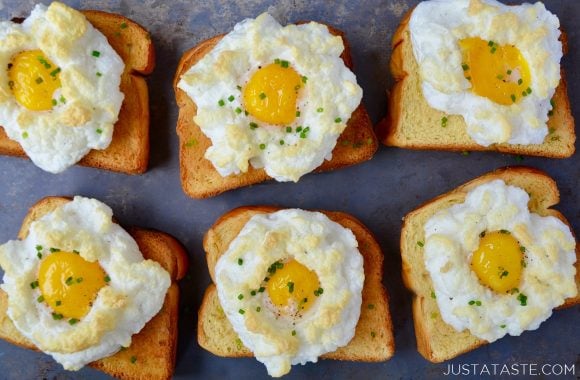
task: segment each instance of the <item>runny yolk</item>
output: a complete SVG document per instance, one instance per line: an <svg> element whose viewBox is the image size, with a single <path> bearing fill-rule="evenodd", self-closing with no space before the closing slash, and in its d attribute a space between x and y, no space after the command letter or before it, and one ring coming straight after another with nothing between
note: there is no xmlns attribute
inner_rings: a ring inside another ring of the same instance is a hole
<svg viewBox="0 0 580 380"><path fill-rule="evenodd" d="M257 119L263 122L276 125L282 125L291 123L296 118L296 106L298 94L301 87L302 80L299 74L295 70L288 66L287 61L281 61L286 64L274 63L261 68L255 72L246 85L243 92L243 99L246 110Z"/></svg>
<svg viewBox="0 0 580 380"><path fill-rule="evenodd" d="M505 293L519 286L521 276L523 256L519 243L508 231L496 231L488 233L480 239L480 244L477 250L473 254L471 262L471 267L478 277L481 283L486 286L499 293Z"/></svg>
<svg viewBox="0 0 580 380"><path fill-rule="evenodd" d="M488 98L494 102L503 105L510 105L518 102L524 97L531 93L531 78L528 65L518 48L512 45L505 45L501 46L492 41L486 41L476 37L463 39L459 41L463 59L462 67L465 76L471 83L473 92L480 96Z"/></svg>
<svg viewBox="0 0 580 380"><path fill-rule="evenodd" d="M305 311L309 309L314 302L316 296L315 294L320 286L317 274L295 260L291 260L283 264L283 268L277 270L270 278L266 287L269 297L273 304L279 308L289 307L298 311Z"/></svg>
<svg viewBox="0 0 580 380"><path fill-rule="evenodd" d="M35 111L40 111L51 110L53 106L53 94L61 85L59 76L60 70L55 64L50 61L42 51L38 50L31 50L18 53L13 57L8 71L9 85L15 98L21 105L30 110Z"/></svg>
<svg viewBox="0 0 580 380"><path fill-rule="evenodd" d="M38 281L40 291L46 303L56 312L66 318L80 319L88 313L99 291L106 283L106 274L97 262L89 262L76 253L68 252L54 252L45 257L40 264Z"/></svg>

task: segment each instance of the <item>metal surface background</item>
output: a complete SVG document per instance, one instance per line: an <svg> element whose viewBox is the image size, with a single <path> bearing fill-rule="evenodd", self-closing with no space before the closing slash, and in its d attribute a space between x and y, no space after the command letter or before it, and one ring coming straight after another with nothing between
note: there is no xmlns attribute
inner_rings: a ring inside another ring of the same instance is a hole
<svg viewBox="0 0 580 380"><path fill-rule="evenodd" d="M81 195L95 197L109 204L122 224L155 228L173 234L188 248L191 264L190 275L181 283L180 328L175 379L267 378L264 366L253 359L228 359L216 357L200 348L195 339L197 312L203 292L209 281L202 245L203 234L221 214L237 206L256 204L272 204L293 207L341 210L359 217L376 235L385 253L384 282L389 293L396 341L396 353L390 361L376 364L328 361L294 367L287 378L439 378L447 368L446 364L433 365L417 354L410 305L410 295L402 286L398 245L402 216L420 204L490 170L519 163L513 156L496 153L475 153L465 156L457 153L414 151L381 147L372 161L331 173L307 175L298 183L267 183L234 191L208 200L194 200L184 196L179 183L178 141L175 130L177 110L172 89L172 80L177 63L183 52L206 38L229 31L240 20L268 10L283 23L305 20L323 21L344 30L351 43L357 77L364 90L364 101L375 124L386 114L386 90L392 83L388 68L391 37L402 16L417 0L305 1L238 1L86 0L64 0L78 9L97 9L123 14L149 29L157 50L157 68L149 80L151 104L151 156L149 172L140 176L130 176L75 166L61 175L46 174L25 159L0 157L0 243L15 238L27 209L39 199L49 195ZM580 372L579 307L558 311L537 330L526 332L519 337L507 337L450 361L455 364L567 363L576 365L576 373ZM0 341L0 378L13 379L105 379L106 375L89 368L76 372L66 372L48 356L21 349ZM545 170L557 180L561 193L561 203L557 208L567 216L576 232L580 226L580 158L577 154L570 159L558 160L526 157L521 163ZM578 117L580 109L580 35L577 21L580 17L580 2L569 0L546 0L547 8L559 16L563 29L568 32L570 51L563 61L569 83L569 94L574 114ZM35 0L0 0L0 20L29 15Z"/></svg>

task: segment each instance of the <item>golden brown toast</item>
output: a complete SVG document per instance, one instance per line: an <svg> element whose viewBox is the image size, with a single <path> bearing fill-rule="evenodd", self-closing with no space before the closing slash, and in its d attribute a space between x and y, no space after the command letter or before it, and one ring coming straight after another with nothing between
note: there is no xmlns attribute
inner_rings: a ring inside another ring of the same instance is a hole
<svg viewBox="0 0 580 380"><path fill-rule="evenodd" d="M485 147L478 144L467 134L464 119L459 115L449 115L430 107L423 96L418 66L414 54L408 25L412 10L407 14L393 36L390 69L395 81L388 100L389 113L376 127L377 136L385 145L413 149L464 151L497 151L505 153L561 158L571 157L575 150L575 126L567 93L567 87L563 69L561 73L561 79L553 98L555 106L548 121L549 133L542 144L523 145L502 143ZM564 53L567 49L565 33L561 35ZM446 128L442 127L442 117L447 117Z"/></svg>
<svg viewBox="0 0 580 380"><path fill-rule="evenodd" d="M347 345L333 352L325 354L321 358L341 360L375 362L388 360L394 353L394 341L391 318L388 305L388 296L382 284L383 265L383 254L372 233L359 221L350 215L340 212L320 211L335 222L352 230L359 244L358 248L364 259L365 280L363 285L361 313L354 337ZM216 355L226 357L251 357L252 354L241 342L224 313L220 305L215 285L211 284L206 291L198 315L198 342L200 346ZM248 206L234 209L220 217L205 235L203 243L211 279L215 283L215 266L219 258L228 248L231 242L239 233L249 219L256 214L275 212L281 208L264 206Z"/></svg>
<svg viewBox="0 0 580 380"><path fill-rule="evenodd" d="M194 198L204 198L214 196L226 191L266 181L270 178L263 169L255 169L251 167L246 173L222 177L215 169L210 161L204 158L204 154L211 144L211 140L203 134L200 128L192 121L197 111L196 105L183 90L179 89L177 85L182 75L212 49L221 39L224 35L219 35L204 41L184 53L179 63L174 79L174 89L179 112L177 127L177 131L179 138L181 183L185 193ZM371 121L365 108L361 103L351 116L346 128L340 136L332 153L332 160L323 162L315 171L328 171L362 162L370 159L378 148L378 143L374 133ZM330 33L340 36L343 40L345 48L341 56L348 68L352 70L352 61L349 44L342 32L329 26Z"/></svg>
<svg viewBox="0 0 580 380"><path fill-rule="evenodd" d="M559 212L550 208L559 202L559 193L555 181L545 173L528 167L511 167L497 170L479 177L455 189L428 202L406 215L403 222L400 245L402 258L403 279L406 287L413 292L412 309L418 350L427 360L438 363L449 359L488 343L470 334L468 330L459 333L441 319L436 300L431 296L433 287L429 273L425 267L422 248L417 243L425 241L424 228L426 221L439 211L464 201L467 192L479 185L497 179L502 179L506 184L520 187L530 193L529 210L542 216L554 216L569 225L564 216ZM576 245L576 284L580 290L580 247ZM580 304L580 292L576 297L567 299L560 309Z"/></svg>
<svg viewBox="0 0 580 380"><path fill-rule="evenodd" d="M149 100L147 83L143 76L149 74L153 71L155 60L154 47L148 32L141 26L133 21L121 15L92 10L81 11L92 25L106 37L109 43L122 59L125 64L125 69L121 77L120 89L125 96L114 131L112 141L108 148L101 150L92 150L78 163L82 165L130 174L137 174L144 173L147 169L149 157ZM14 156L27 157L19 143L9 139L4 130L0 126L0 154Z"/></svg>
<svg viewBox="0 0 580 380"><path fill-rule="evenodd" d="M139 333L133 336L131 346L118 352L112 356L90 363L90 366L97 368L117 378L130 380L145 379L170 379L174 371L178 334L177 329L178 315L179 289L176 282L185 276L188 266L188 257L182 245L170 235L156 231L137 228L132 228L127 230L136 241L144 257L158 262L170 275L172 283L166 295L163 307L157 315L151 319ZM0 338L22 347L37 350L34 344L20 334L6 313L8 298L6 293L0 289ZM31 223L60 206L70 201L70 198L57 197L48 197L41 200L31 207L23 222L18 238L23 239L27 236Z"/></svg>

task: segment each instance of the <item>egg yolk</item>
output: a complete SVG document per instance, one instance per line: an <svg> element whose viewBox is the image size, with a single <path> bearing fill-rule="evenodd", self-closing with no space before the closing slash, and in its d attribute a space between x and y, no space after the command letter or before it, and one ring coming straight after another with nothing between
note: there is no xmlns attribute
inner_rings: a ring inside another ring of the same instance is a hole
<svg viewBox="0 0 580 380"><path fill-rule="evenodd" d="M492 41L487 41L474 37L460 40L459 44L462 52L463 61L462 66L464 75L471 83L473 92L480 96L488 98L494 102L503 105L510 105L519 102L523 97L527 96L532 92L530 87L531 81L530 72L526 61L517 47L510 45L501 46Z"/></svg>
<svg viewBox="0 0 580 380"><path fill-rule="evenodd" d="M282 60L282 63L274 63L261 68L255 72L246 85L243 92L243 99L246 111L257 119L268 124L280 125L292 123L296 116L296 104L299 91L301 87L302 79L300 75L293 69L289 67L288 62Z"/></svg>
<svg viewBox="0 0 580 380"><path fill-rule="evenodd" d="M478 248L473 254L471 262L471 267L478 277L481 283L486 286L499 293L503 293L508 292L519 286L521 276L523 255L518 241L507 231L502 230L488 233L480 239L480 243Z"/></svg>
<svg viewBox="0 0 580 380"><path fill-rule="evenodd" d="M89 262L76 253L68 252L54 252L45 257L40 264L38 282L40 291L45 302L57 313L66 318L80 319L88 313L99 291L106 283L106 274L97 262Z"/></svg>
<svg viewBox="0 0 580 380"><path fill-rule="evenodd" d="M267 284L266 289L273 304L279 308L290 306L299 311L305 311L309 309L314 302L318 290L320 286L317 274L294 259L287 262L271 276Z"/></svg>
<svg viewBox="0 0 580 380"><path fill-rule="evenodd" d="M53 93L62 86L59 77L60 69L50 61L42 51L38 50L19 52L13 57L8 71L9 85L15 98L21 105L30 110L35 111L42 111L51 110L53 106Z"/></svg>

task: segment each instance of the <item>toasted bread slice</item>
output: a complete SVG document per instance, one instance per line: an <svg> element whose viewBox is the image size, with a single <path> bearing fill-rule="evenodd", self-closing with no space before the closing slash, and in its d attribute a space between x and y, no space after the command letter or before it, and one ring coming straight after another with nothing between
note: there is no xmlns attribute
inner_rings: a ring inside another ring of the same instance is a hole
<svg viewBox="0 0 580 380"><path fill-rule="evenodd" d="M165 299L163 307L156 316L151 319L139 333L133 336L131 346L109 357L94 362L89 365L120 379L170 379L174 370L178 335L177 331L179 294L179 289L176 282L185 276L188 266L188 257L182 245L170 235L161 232L136 228L127 229L136 241L144 257L156 261L169 272L172 282ZM22 347L37 350L33 343L20 334L6 313L7 309L8 295L0 289L0 338ZM23 239L27 236L31 223L69 201L69 198L55 197L47 197L32 206L25 218L17 238Z"/></svg>
<svg viewBox="0 0 580 380"><path fill-rule="evenodd" d="M438 211L464 201L467 192L479 185L497 179L502 179L506 184L520 187L530 193L529 210L542 216L554 216L569 225L561 213L550 208L559 202L559 193L555 181L546 174L538 170L526 167L513 167L500 169L477 178L461 186L426 203L405 216L402 229L400 245L402 258L403 279L406 287L413 292L412 309L418 350L427 360L438 363L449 359L488 343L470 334L468 330L459 333L441 319L436 300L431 297L433 287L429 273L425 267L422 249L416 242L425 242L424 229L425 222ZM576 264L576 284L580 290L580 261L578 257L580 249L577 244L576 249L577 259ZM580 303L580 291L578 296L568 299L560 308L572 306Z"/></svg>
<svg viewBox="0 0 580 380"><path fill-rule="evenodd" d="M332 220L352 230L359 244L358 248L364 259L365 280L363 285L361 313L354 337L347 345L333 352L325 354L321 357L327 359L372 362L388 360L394 354L394 340L386 290L382 285L383 263L382 251L371 232L359 221L350 215L340 212L321 211ZM198 342L200 346L216 355L224 357L251 357L252 353L242 344L220 306L215 285L211 284L206 291L198 315ZM236 208L220 217L205 235L203 243L211 279L215 283L215 266L219 258L228 248L230 244L251 217L257 214L274 212L281 209L276 207L254 206Z"/></svg>
<svg viewBox="0 0 580 380"><path fill-rule="evenodd" d="M184 53L179 63L174 80L174 89L179 110L177 129L180 142L180 168L182 188L186 194L194 198L205 198L214 196L229 190L262 182L271 179L263 169L255 169L251 167L246 173L222 177L215 169L210 161L204 158L207 148L211 146L211 140L203 134L199 126L194 123L193 119L197 111L196 105L186 93L177 87L178 82L183 74L213 48L224 36L220 35L204 41ZM340 136L332 153L332 160L323 162L315 171L328 171L362 162L370 159L378 148L378 143L374 133L371 121L365 108L361 103L353 113L347 124L346 128ZM343 40L345 48L341 56L346 66L352 70L352 61L349 44L342 32L329 26L330 33L340 36Z"/></svg>
<svg viewBox="0 0 580 380"><path fill-rule="evenodd" d="M106 37L109 43L122 59L125 64L125 68L121 78L120 90L125 96L114 131L112 141L108 148L101 150L92 150L78 163L82 165L130 174L137 174L144 173L147 169L149 157L149 100L147 84L143 76L149 74L153 71L155 59L154 47L148 32L138 24L121 15L92 10L82 11L90 23ZM0 127L0 154L14 156L27 157L19 143L8 138L3 128Z"/></svg>
<svg viewBox="0 0 580 380"><path fill-rule="evenodd" d="M575 134L574 119L571 112L564 72L561 72L561 79L553 98L555 106L548 122L549 134L542 144L518 145L504 143L491 145L486 147L477 144L466 132L466 125L461 115L448 115L429 106L422 93L418 64L414 56L409 27L409 22L412 11L409 11L393 36L390 69L395 81L388 100L389 114L376 127L377 136L386 145L414 149L465 151L483 151L490 150L506 153L561 158L571 157L575 150ZM566 53L566 37L562 34L563 47ZM442 128L442 117L447 117L446 127Z"/></svg>

